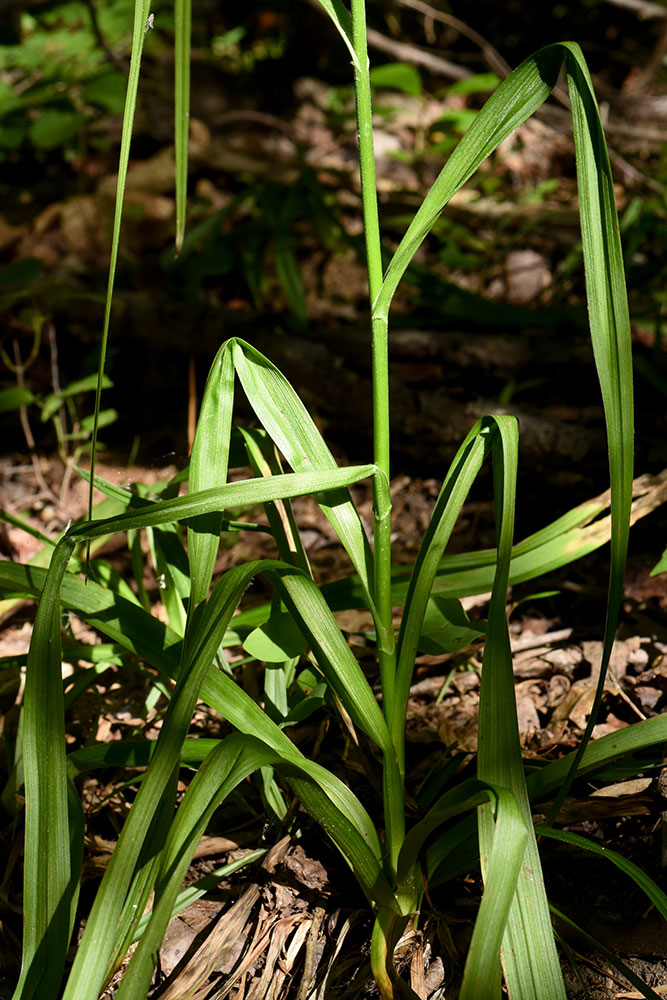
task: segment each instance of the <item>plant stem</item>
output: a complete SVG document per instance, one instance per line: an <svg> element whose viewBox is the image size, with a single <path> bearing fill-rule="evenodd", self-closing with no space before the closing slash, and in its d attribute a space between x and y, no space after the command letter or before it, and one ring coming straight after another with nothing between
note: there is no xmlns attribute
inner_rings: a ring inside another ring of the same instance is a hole
<svg viewBox="0 0 667 1000"><path fill-rule="evenodd" d="M387 320L379 320L372 323L372 361L374 461L386 479L386 483L380 483L381 476L374 479L375 598L382 629L378 631L378 653L385 708L391 701L395 670L395 648L393 632L390 584L391 562L391 503L388 488L390 465L389 402ZM366 34L365 0L352 0L353 44L358 63L355 69L355 89L363 215L370 299L372 308L383 281L382 260L374 157L371 91Z"/></svg>
<svg viewBox="0 0 667 1000"><path fill-rule="evenodd" d="M392 616L391 585L391 500L389 487L390 461L389 383L388 370L388 321L386 316L372 321L372 365L374 461L379 470L373 479L374 533L374 595L377 612L377 647L384 711L389 716L393 699L396 670L396 655ZM357 60L355 67L355 95L357 119L362 203L371 311L382 286L383 275L373 139L372 102L366 30L365 0L351 0L351 10L353 22L352 41ZM396 761L385 759L385 818L389 866L394 869L405 834L402 775L396 762L402 759L404 730L399 735L400 747L395 747Z"/></svg>

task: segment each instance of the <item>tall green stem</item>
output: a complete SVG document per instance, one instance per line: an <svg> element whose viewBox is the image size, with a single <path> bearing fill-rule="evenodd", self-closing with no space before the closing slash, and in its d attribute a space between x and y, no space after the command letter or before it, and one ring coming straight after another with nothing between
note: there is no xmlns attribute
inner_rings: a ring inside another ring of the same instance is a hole
<svg viewBox="0 0 667 1000"><path fill-rule="evenodd" d="M372 306L379 293L383 280L382 261L373 141L371 90L366 35L365 0L352 0L353 42L358 64L355 68L355 86L362 201L370 300ZM376 486L374 500L375 522L375 577L376 599L385 634L379 637L380 661L384 697L390 696L393 685L394 655L393 631L391 625L391 602L389 585L391 561L390 536L390 504L388 490ZM374 321L372 325L372 350L374 461L389 482L390 459L387 321Z"/></svg>
<svg viewBox="0 0 667 1000"><path fill-rule="evenodd" d="M391 502L389 489L390 453L388 352L388 322L385 318L372 321L372 361L374 461L380 471L374 478L374 587L379 626L377 632L379 666L385 712L389 712L392 704L396 669L395 644L392 619L391 584ZM371 309L382 287L383 276L373 136L371 88L367 48L365 0L351 0L351 10L353 23L352 40L356 57L355 84L362 204ZM394 861L404 835L402 789L394 789L401 801L386 802L387 833L390 861Z"/></svg>

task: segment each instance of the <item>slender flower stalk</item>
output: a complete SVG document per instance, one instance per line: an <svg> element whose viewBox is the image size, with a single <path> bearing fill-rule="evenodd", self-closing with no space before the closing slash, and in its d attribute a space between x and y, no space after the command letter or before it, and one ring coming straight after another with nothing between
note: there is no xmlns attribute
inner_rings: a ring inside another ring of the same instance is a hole
<svg viewBox="0 0 667 1000"><path fill-rule="evenodd" d="M373 139L371 90L367 48L365 10L364 0L352 0L353 42L358 61L355 71L355 86L362 201L370 301L372 307L382 287L383 275ZM375 587L377 604L385 634L379 637L380 660L384 698L391 695L395 665L393 631L391 623L391 600L389 587L391 563L390 525L391 505L388 490L375 488L374 504L375 518ZM373 429L375 463L389 482L390 464L389 402L387 321L379 320L372 323Z"/></svg>
<svg viewBox="0 0 667 1000"><path fill-rule="evenodd" d="M374 520L374 591L378 617L377 639L379 667L385 710L392 704L396 669L395 643L392 618L391 583L391 501L389 487L390 465L390 424L388 364L388 324L385 318L372 321L372 364L374 461L380 472L373 480ZM352 0L352 42L356 56L355 75L355 90L363 218L371 310L380 292L383 280L382 257L373 137L372 100L367 43L365 0ZM401 788L393 788L393 795L385 797L385 817L389 858L394 868L405 833L402 779ZM397 757L403 759L401 731Z"/></svg>

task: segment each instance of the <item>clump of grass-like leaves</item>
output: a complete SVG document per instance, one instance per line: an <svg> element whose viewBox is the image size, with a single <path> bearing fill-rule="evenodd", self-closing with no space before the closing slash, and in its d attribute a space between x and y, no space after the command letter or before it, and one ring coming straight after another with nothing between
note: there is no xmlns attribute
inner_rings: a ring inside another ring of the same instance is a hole
<svg viewBox="0 0 667 1000"><path fill-rule="evenodd" d="M563 1000L565 993L531 816L531 803L558 789L552 822L573 778L630 751L667 740L667 719L658 717L587 745L611 653L622 589L632 492L632 394L629 322L611 172L591 80L580 50L573 42L551 45L527 59L498 87L450 157L383 271L377 206L364 0L353 0L350 13L339 0L320 0L341 36L354 68L364 218L372 321L374 455L363 465L340 469L306 409L281 372L249 344L234 338L223 343L212 365L203 397L184 497L175 483L154 503L90 477L123 511L75 525L57 542L48 570L1 565L0 583L6 591L40 596L24 690L22 763L25 781L25 929L23 967L14 1000L95 1000L133 942L139 939L116 995L119 1000L145 1000L156 958L195 848L215 810L242 781L259 768L270 768L332 839L355 875L376 918L371 949L373 973L383 1000L411 994L394 969L393 950L406 924L420 909L425 885L443 882L468 843L477 839L484 891L465 965L460 998L500 998L503 979L512 1000ZM586 526L604 505L584 505L513 548L518 428L514 417L488 415L471 429L450 466L407 586L392 573L387 332L392 297L411 260L449 200L491 153L547 99L564 64L571 98L590 327L608 429L611 488L611 568L603 660L595 707L579 750L526 778L520 751L505 604L508 584L562 564L602 542L586 537ZM138 655L174 686L158 740L114 748L114 759L146 769L62 985L76 914L82 855L83 815L77 788L78 774L107 760L103 746L66 753L60 629L61 608L74 611L119 647ZM440 612L433 595L445 592L450 599L491 589L480 696L477 777L448 787L419 821L407 830L404 802L406 712L413 668L426 618ZM334 693L355 727L377 746L382 761L383 829L380 835L364 804L338 777L302 754L284 728L318 709L327 690ZM161 575L169 625L160 622L94 558L87 584L80 574L85 545L113 533L147 531ZM291 498L313 494L348 554L355 574L347 586L321 591L314 582L290 509ZM448 571L442 556L471 485L486 460L493 463L498 550L470 556L467 565ZM225 510L264 504L280 557L231 568L210 589ZM187 0L176 0L177 246L182 244L185 222L190 12ZM106 345L141 52L150 8L147 0L137 0L102 355ZM381 705L335 621L333 609L365 606L373 617L382 696ZM273 665L265 679L266 712L236 683L219 650L240 637L252 655ZM216 744L187 738L195 707L200 698L224 716L237 732ZM276 595L270 608L232 617L248 585L260 574L270 582ZM369 477L375 502L372 546L347 487ZM238 383L263 431L232 431L233 396ZM317 682L290 717L289 693L300 669L315 670ZM243 448L256 477L227 483L231 448ZM176 775L183 760L199 768L176 812ZM644 876L641 885L665 916L664 895ZM401 627L395 635L391 608L403 605ZM568 837L549 826L540 834Z"/></svg>

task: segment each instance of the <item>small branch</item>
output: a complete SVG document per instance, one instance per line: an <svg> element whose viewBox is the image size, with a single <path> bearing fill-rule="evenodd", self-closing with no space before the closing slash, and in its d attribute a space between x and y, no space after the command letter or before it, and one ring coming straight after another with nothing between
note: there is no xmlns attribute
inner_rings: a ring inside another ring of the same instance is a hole
<svg viewBox="0 0 667 1000"><path fill-rule="evenodd" d="M646 20L656 18L662 19L667 17L667 8L659 4L650 2L650 0L606 0L606 2L618 7L636 12L640 20Z"/></svg>
<svg viewBox="0 0 667 1000"><path fill-rule="evenodd" d="M435 21L448 25L477 45L490 68L501 78L509 76L512 70L510 66L494 46L489 43L485 38L462 21L452 15L439 10L422 0L396 0L400 5L418 12Z"/></svg>
<svg viewBox="0 0 667 1000"><path fill-rule="evenodd" d="M465 79L473 75L471 71L447 60L415 45L394 40L387 37L374 29L368 28L367 33L367 39L370 46L391 56L399 61L409 62L414 65L421 66L429 71L447 78L458 80Z"/></svg>

